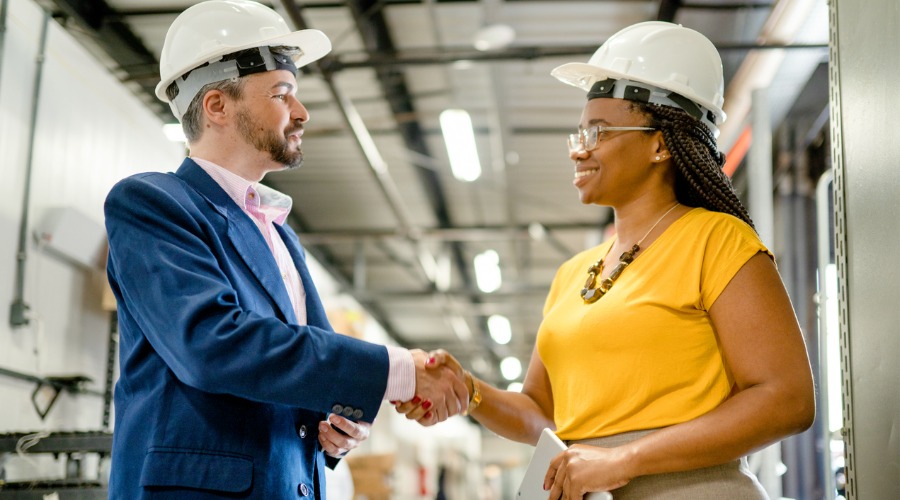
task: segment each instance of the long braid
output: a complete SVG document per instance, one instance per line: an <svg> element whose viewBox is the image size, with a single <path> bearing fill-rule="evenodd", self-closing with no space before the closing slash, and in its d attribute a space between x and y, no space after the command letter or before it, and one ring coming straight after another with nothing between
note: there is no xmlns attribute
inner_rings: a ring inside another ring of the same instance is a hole
<svg viewBox="0 0 900 500"><path fill-rule="evenodd" d="M672 156L676 169L675 194L680 203L690 206L698 206L713 211L728 213L742 220L755 229L749 214L737 195L728 176L722 171L725 161L725 155L718 150L715 139L708 128L682 110L668 106L651 104L635 103L637 107L651 118L651 126L661 131L666 145Z"/></svg>

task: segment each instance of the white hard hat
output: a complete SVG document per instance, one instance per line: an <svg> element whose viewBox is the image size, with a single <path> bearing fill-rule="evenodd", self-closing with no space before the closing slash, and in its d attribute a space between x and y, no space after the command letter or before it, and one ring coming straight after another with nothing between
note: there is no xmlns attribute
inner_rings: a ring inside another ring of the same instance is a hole
<svg viewBox="0 0 900 500"><path fill-rule="evenodd" d="M684 108L684 98L703 108L702 117L695 115L716 130L716 124L722 123L726 117L722 109L724 90L724 82L721 58L716 48L705 36L694 30L675 24L658 21L650 21L636 24L619 31L602 44L587 63L568 63L555 68L550 74L563 82L590 91L595 83L607 80L622 80L646 84L640 87L664 91L661 95L667 95L670 102L659 103Z"/></svg>
<svg viewBox="0 0 900 500"><path fill-rule="evenodd" d="M180 119L194 95L203 85L239 76L233 68L221 68L190 84L191 95L183 96L180 88L178 103L170 102L166 95L167 87L186 73L199 67L219 61L225 56L242 50L260 47L285 46L299 47L301 53L293 59L293 67L299 68L321 58L331 50L331 42L322 31L309 29L292 32L281 16L267 6L251 0L209 0L189 7L178 16L168 30L160 58L160 82L155 88L156 97L165 102L169 102L175 116ZM262 55L266 63L272 63L267 49ZM271 64L267 64L266 69L275 69Z"/></svg>

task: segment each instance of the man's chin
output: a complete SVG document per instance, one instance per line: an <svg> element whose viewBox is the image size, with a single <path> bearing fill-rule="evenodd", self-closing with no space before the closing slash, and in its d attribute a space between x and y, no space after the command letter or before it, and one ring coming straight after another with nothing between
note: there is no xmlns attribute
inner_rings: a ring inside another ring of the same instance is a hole
<svg viewBox="0 0 900 500"><path fill-rule="evenodd" d="M285 170L294 170L298 169L302 166L303 162L302 158L298 160L298 161L290 163L285 164Z"/></svg>
<svg viewBox="0 0 900 500"><path fill-rule="evenodd" d="M287 154L285 151L278 155L273 155L273 160L283 165L285 170L294 170L299 168L303 163L303 156L302 151L297 151L293 154Z"/></svg>

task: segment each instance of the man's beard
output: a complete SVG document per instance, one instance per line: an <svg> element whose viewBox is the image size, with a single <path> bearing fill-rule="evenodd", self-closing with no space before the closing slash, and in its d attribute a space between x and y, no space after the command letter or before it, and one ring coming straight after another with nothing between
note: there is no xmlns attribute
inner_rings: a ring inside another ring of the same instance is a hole
<svg viewBox="0 0 900 500"><path fill-rule="evenodd" d="M279 136L274 131L266 129L254 120L247 109L241 109L237 115L237 125L239 131L245 139L259 151L269 153L273 161L283 165L288 169L295 169L301 167L303 160L303 151L298 145L294 150L287 137L291 134L303 129L299 121L284 130L283 136Z"/></svg>

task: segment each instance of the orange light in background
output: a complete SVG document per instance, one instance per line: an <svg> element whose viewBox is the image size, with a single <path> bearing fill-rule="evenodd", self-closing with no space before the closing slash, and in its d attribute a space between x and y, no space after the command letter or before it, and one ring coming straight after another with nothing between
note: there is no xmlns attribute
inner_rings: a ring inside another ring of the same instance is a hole
<svg viewBox="0 0 900 500"><path fill-rule="evenodd" d="M723 170L728 177L732 177L746 155L752 142L752 127L746 126L739 137L726 156L726 161Z"/></svg>

